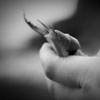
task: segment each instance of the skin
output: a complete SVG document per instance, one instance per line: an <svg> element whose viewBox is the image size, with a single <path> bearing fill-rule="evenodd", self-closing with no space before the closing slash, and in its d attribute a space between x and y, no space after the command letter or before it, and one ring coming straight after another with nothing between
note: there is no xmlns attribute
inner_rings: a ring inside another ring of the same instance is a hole
<svg viewBox="0 0 100 100"><path fill-rule="evenodd" d="M100 100L100 58L99 56L87 57L89 56L76 55L64 57L60 57L56 55L55 51L53 50L51 45L48 43L44 43L40 50L40 58L42 63L46 78L47 82L47 85L49 90L54 97L58 100Z"/></svg>
<svg viewBox="0 0 100 100"><path fill-rule="evenodd" d="M25 18L25 14L24 14L24 18L26 23L28 24L32 29L47 39L49 43L46 43L42 47L40 51L40 58L43 65L43 68L46 76L47 83L49 91L59 100L100 100L100 52L96 56L92 57L87 56L80 50L80 46L76 39L73 38L72 36L70 39L68 35L66 35L66 40L65 37L62 37L63 35L61 34L61 32L56 30L55 32L54 31L50 31L47 26L42 23L40 20L39 22L46 28L47 31L45 32L41 30L41 29L35 26ZM62 45L65 44L65 41L67 41L68 38L70 42L67 43L67 44L71 43L69 50L72 49L72 50L74 49L77 50L76 53L74 55L68 55L70 53L64 48L69 45ZM53 44L55 44L55 46L52 48L51 43L53 41ZM62 39L62 41L61 40L59 40L59 37ZM44 34L44 33L49 33L49 34ZM56 36L57 33L59 34ZM61 35L58 37L58 35ZM57 49L54 49L54 47ZM56 32L56 34L54 34ZM63 40L62 38L64 38ZM53 40L55 40L54 42ZM63 43L62 41L64 41ZM77 48L75 49L75 47Z"/></svg>

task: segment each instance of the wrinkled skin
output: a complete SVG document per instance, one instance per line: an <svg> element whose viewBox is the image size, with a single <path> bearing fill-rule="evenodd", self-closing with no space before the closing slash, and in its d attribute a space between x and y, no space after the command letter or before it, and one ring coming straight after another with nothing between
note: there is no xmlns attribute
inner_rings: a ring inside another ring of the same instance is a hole
<svg viewBox="0 0 100 100"><path fill-rule="evenodd" d="M87 57L89 56L74 55L66 57L61 57L57 56L55 52L52 48L52 46L48 43L44 43L40 50L40 56L43 67L46 77L48 88L52 95L58 100L100 100L100 58L99 56Z"/></svg>
<svg viewBox="0 0 100 100"><path fill-rule="evenodd" d="M100 100L100 51L96 56L90 57L86 56L80 49L80 45L75 38L71 37L70 40L68 35L66 35L65 40L64 40L63 34L59 31L53 31L51 32L52 29L50 29L40 21L39 21L46 29L46 31L44 31L39 28L27 20L24 13L24 19L27 24L35 31L46 38L48 41L48 43L43 44L43 45L40 51L40 57L43 67L46 77L48 88L52 95L58 100ZM72 55L69 55L69 52L74 50L75 52L77 52ZM47 33L51 33L49 37L45 37ZM54 47L53 47L51 43L52 41L55 46ZM67 40L68 41L66 45L64 44ZM53 34L56 32L57 34L57 36ZM70 47L69 50L66 46ZM53 40L53 39L58 39L54 41ZM67 54L67 50L69 51ZM56 51L58 51L58 55L57 53ZM63 40L65 41L63 42L62 42ZM58 38L56 37L59 36ZM60 37L60 41L59 39ZM60 51L60 55L59 53ZM54 48L55 47L55 50Z"/></svg>

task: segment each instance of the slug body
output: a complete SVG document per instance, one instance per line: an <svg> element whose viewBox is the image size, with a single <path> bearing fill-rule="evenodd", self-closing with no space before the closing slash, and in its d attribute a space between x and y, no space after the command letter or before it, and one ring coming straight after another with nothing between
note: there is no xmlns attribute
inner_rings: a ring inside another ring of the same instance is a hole
<svg viewBox="0 0 100 100"><path fill-rule="evenodd" d="M69 55L73 55L78 51L76 50L80 49L80 45L77 39L74 38L68 34L65 34L57 30L52 30L52 28L49 32L49 34L45 35L46 38L49 43L51 44L58 55L58 56L63 57L65 57Z"/></svg>
<svg viewBox="0 0 100 100"><path fill-rule="evenodd" d="M57 54L57 55L61 57L65 57L69 55L73 55L78 51L76 50L80 49L80 44L77 39L76 39L68 34L65 34L57 30L55 30L52 28L50 28L48 27L39 20L38 21L44 26L46 30L44 31L31 23L32 22L27 21L26 16L25 18L25 13L24 15L24 19L25 21L33 30L41 35L46 38L46 39L52 46L54 50Z"/></svg>

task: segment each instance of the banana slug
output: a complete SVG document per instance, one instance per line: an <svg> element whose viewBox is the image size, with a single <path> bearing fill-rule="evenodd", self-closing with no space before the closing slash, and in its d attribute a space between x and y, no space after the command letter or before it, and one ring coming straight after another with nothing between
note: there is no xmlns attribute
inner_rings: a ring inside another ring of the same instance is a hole
<svg viewBox="0 0 100 100"><path fill-rule="evenodd" d="M45 30L44 31L36 26L26 19L25 14L24 12L24 19L27 24L36 32L45 38L46 38L46 40L50 43L57 54L57 55L61 57L65 57L69 55L75 55L73 54L77 53L78 49L79 51L81 47L80 48L80 44L79 41L75 38L69 35L70 34L65 34L60 31L56 30L52 29L54 28L48 27L43 23L39 20L37 21L41 23L39 24L42 24L45 28Z"/></svg>

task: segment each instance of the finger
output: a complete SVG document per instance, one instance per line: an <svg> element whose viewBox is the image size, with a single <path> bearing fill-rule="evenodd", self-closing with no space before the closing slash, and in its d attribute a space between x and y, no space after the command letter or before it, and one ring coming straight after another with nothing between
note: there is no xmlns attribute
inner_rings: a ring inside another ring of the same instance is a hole
<svg viewBox="0 0 100 100"><path fill-rule="evenodd" d="M92 68L95 68L95 64L100 65L96 63L99 63L99 61L97 61L95 57L90 57L74 56L70 56L66 58L58 58L55 63L54 61L52 65L47 68L45 74L46 72L47 77L52 80L59 83L71 88L75 88L79 89L83 87L88 89L88 85L87 85L88 80L91 80L93 75L93 72L91 71L95 70ZM93 81L92 83L94 83Z"/></svg>
<svg viewBox="0 0 100 100"><path fill-rule="evenodd" d="M79 69L77 65L78 64L81 57L79 56L80 57L76 56L70 56L65 58L61 58L57 56L51 45L49 43L45 43L45 45L44 43L40 51L40 58L42 62L44 70L45 73L48 78L52 80L60 83L66 85L66 86L75 88L78 87L80 88L80 84L76 81L77 73ZM77 72L76 70L77 68Z"/></svg>
<svg viewBox="0 0 100 100"><path fill-rule="evenodd" d="M75 88L80 89L81 87L80 81L77 80L77 76L78 77L80 72L80 68L79 67L85 66L80 64L83 63L78 61L82 61L81 56L70 56L66 58L59 58L57 62L56 62L54 67L55 71L51 71L55 73L52 73L53 76L52 77L53 81L55 81L64 85L71 88Z"/></svg>
<svg viewBox="0 0 100 100"><path fill-rule="evenodd" d="M93 79L94 76L92 75L95 75L95 72L98 73L94 70L97 69L99 67L100 63L100 58L96 57L80 56L69 56L65 58L58 57L52 48L50 44L47 43L43 45L40 51L40 57L42 61L44 69L44 71L47 77L52 80L59 83L71 88L79 88L83 87L88 89L88 85L86 84L93 84L95 83ZM92 79L92 82L89 82L89 80L91 81Z"/></svg>
<svg viewBox="0 0 100 100"><path fill-rule="evenodd" d="M52 47L49 43L44 43L40 50L39 54L40 56L41 61L43 65L44 70L48 69L48 67L52 65L55 61L53 60L57 59L58 56L56 54Z"/></svg>
<svg viewBox="0 0 100 100"><path fill-rule="evenodd" d="M89 57L85 56L87 57L79 56L70 56L66 58L59 58L57 62L56 62L54 67L56 68L54 68L55 70L51 72L53 72L53 76L52 80L53 80L60 83L73 88L74 86L74 88L78 88L83 87L83 88L88 90L89 88L87 87L91 87L89 85L91 84L92 87L92 84L95 84L95 79L97 79L92 77L96 77L96 73L99 73L98 68L100 64L100 58L98 57Z"/></svg>

